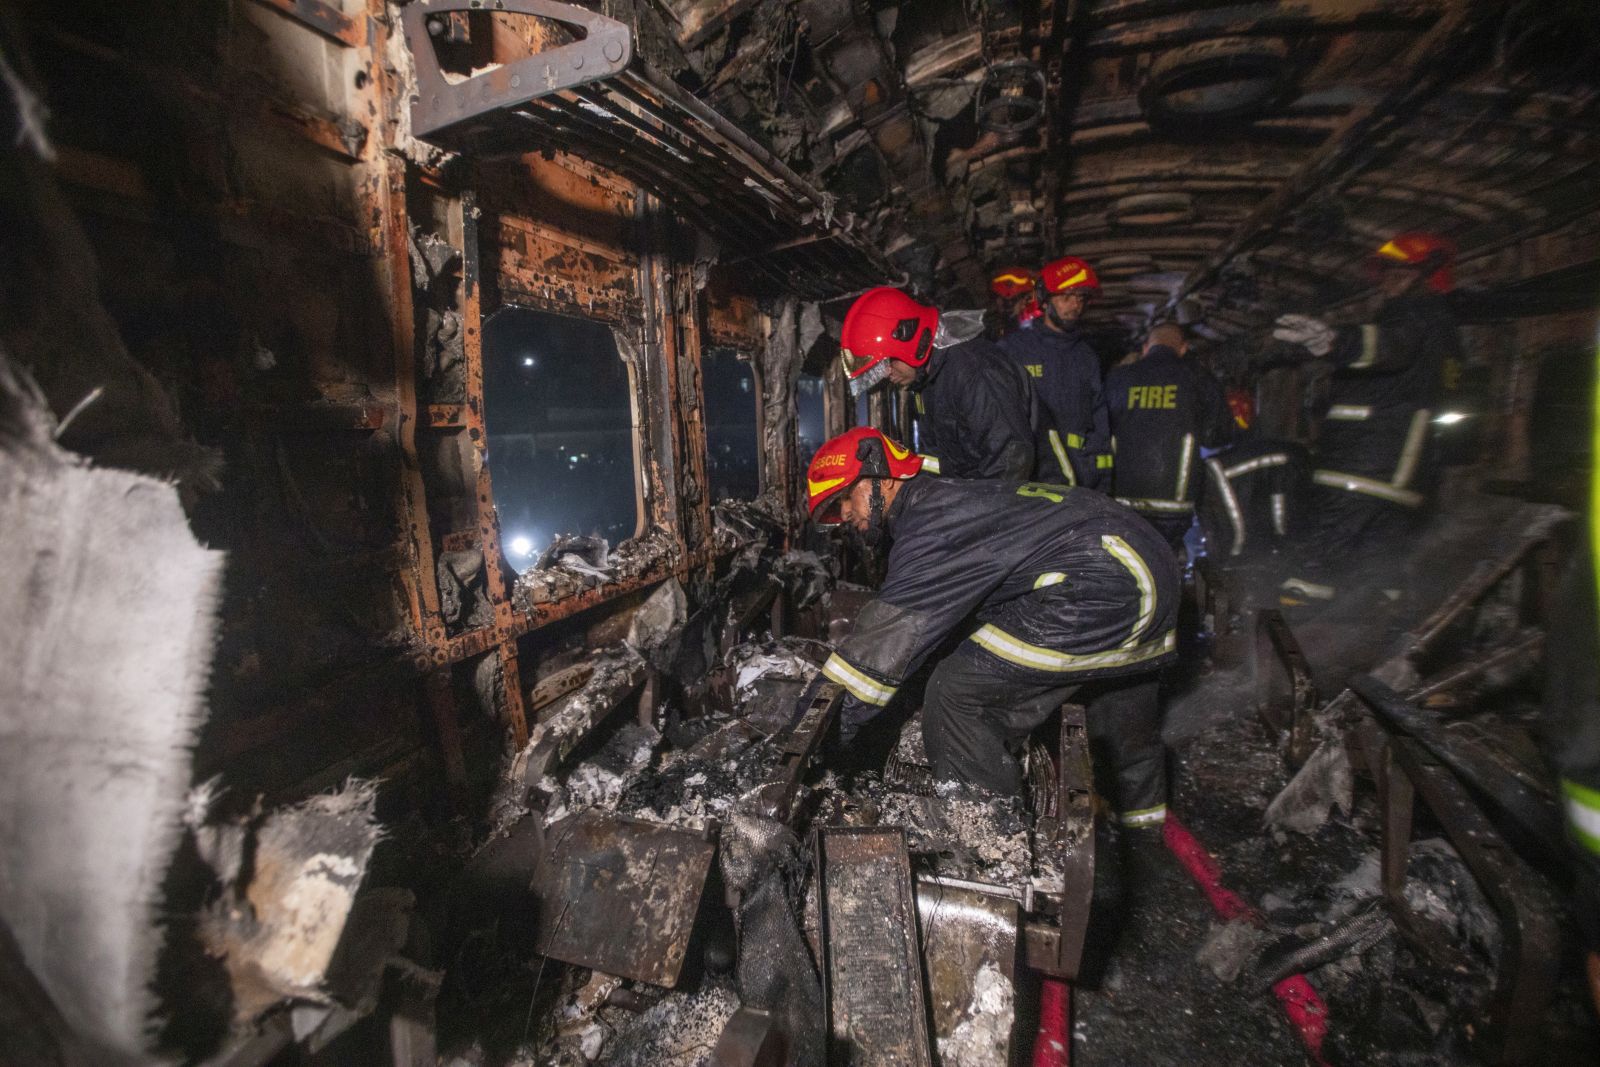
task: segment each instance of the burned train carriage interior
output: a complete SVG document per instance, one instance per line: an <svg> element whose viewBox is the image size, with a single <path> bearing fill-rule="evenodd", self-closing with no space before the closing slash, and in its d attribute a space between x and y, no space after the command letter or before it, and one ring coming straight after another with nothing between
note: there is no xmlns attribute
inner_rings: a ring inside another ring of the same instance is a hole
<svg viewBox="0 0 1600 1067"><path fill-rule="evenodd" d="M0 7L0 909L0 1064L423 1067L1178 1067L1600 1064L1600 480L1594 479L1600 316L1600 14L1589 0L88 0Z"/></svg>

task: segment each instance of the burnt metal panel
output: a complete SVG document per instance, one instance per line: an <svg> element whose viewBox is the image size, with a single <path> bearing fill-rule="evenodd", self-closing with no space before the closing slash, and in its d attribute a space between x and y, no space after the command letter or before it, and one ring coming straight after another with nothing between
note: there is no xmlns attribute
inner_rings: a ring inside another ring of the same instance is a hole
<svg viewBox="0 0 1600 1067"><path fill-rule="evenodd" d="M1015 897L938 879L918 878L916 894L929 989L933 1036L937 1042L951 1039L963 1023L973 1019L984 1010L980 981L996 982L996 975L1014 988L1019 932L1019 907ZM973 1048L960 1062L975 1067L983 1062L982 1052L994 1053L987 1061L994 1067L1005 1067L1010 1062L1011 1040L1002 1047Z"/></svg>
<svg viewBox="0 0 1600 1067"><path fill-rule="evenodd" d="M902 828L824 828L817 837L822 927L826 958L825 981L833 1046L846 1062L861 1067L932 1067L916 915L906 838Z"/></svg>
<svg viewBox="0 0 1600 1067"><path fill-rule="evenodd" d="M715 848L698 835L659 824L589 810L549 829L553 845L535 875L533 887L538 916L537 952L559 960L651 984L671 987L678 980Z"/></svg>

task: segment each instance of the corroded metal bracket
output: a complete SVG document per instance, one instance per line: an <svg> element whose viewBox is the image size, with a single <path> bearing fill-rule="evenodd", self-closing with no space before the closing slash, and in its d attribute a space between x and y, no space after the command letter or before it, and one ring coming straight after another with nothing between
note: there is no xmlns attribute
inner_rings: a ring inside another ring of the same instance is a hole
<svg viewBox="0 0 1600 1067"><path fill-rule="evenodd" d="M419 0L402 8L405 39L414 61L418 92L411 105L412 132L421 139L468 122L484 114L523 104L556 92L609 77L628 66L633 54L632 32L626 24L580 7L551 0ZM430 25L448 13L475 11L502 12L550 19L579 29L583 35L575 40L452 83L443 74L431 38Z"/></svg>

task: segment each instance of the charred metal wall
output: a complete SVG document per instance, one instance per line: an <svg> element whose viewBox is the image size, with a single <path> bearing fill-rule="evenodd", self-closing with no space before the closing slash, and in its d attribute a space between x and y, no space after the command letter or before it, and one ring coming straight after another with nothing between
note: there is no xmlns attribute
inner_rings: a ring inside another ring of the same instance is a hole
<svg viewBox="0 0 1600 1067"><path fill-rule="evenodd" d="M59 417L102 384L63 441L96 459L178 477L196 533L230 557L209 724L197 764L236 789L295 797L359 773L387 778L386 797L403 807L461 804L495 775L506 741L523 742L548 696L537 688L585 649L615 639L650 589L671 575L702 589L718 566L706 483L699 355L715 339L760 364L770 328L756 302L725 281L710 300L692 238L662 205L627 182L560 154L466 162L409 139L406 110L408 66L393 11L377 0L297 6L258 0L197 0L182 7L90 3L13 17L7 51L48 109L53 163L16 153L5 165L26 247L11 246L2 343L40 378ZM523 590L502 557L483 418L482 320L508 304L578 316L609 325L632 372L644 535L608 584ZM468 64L524 54L539 41L495 27ZM770 465L768 492L784 507L793 499L789 464Z"/></svg>

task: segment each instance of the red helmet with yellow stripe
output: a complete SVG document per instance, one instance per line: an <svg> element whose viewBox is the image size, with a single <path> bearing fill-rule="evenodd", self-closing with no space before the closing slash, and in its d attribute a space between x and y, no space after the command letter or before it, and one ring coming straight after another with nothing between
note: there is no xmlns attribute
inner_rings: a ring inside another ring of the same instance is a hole
<svg viewBox="0 0 1600 1067"><path fill-rule="evenodd" d="M808 506L812 520L819 525L836 525L842 521L839 512L840 497L860 478L910 479L922 470L923 459L873 427L857 427L830 440L821 446L811 460L807 473Z"/></svg>
<svg viewBox="0 0 1600 1067"><path fill-rule="evenodd" d="M1010 266L1000 269L990 280L990 290L995 296L1003 300L1012 300L1032 292L1037 280L1035 273L1025 267Z"/></svg>
<svg viewBox="0 0 1600 1067"><path fill-rule="evenodd" d="M1084 259L1068 256L1047 263L1040 271L1040 288L1046 296L1077 290L1097 291L1101 288L1098 278L1092 267Z"/></svg>
<svg viewBox="0 0 1600 1067"><path fill-rule="evenodd" d="M1448 293L1453 287L1453 265L1457 250L1455 243L1447 238L1423 231L1400 233L1376 250L1374 261L1375 266L1401 265L1428 271L1426 282L1435 292Z"/></svg>

